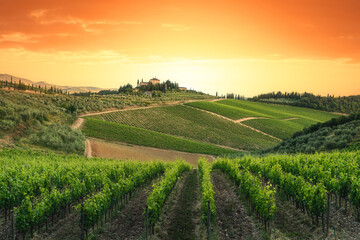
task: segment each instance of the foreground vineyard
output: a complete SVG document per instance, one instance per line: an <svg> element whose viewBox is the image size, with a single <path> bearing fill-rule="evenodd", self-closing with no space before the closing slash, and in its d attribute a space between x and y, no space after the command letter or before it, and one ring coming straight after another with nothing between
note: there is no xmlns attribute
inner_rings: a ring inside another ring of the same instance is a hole
<svg viewBox="0 0 360 240"><path fill-rule="evenodd" d="M309 155L269 155L265 157L248 156L237 159L219 158L212 164L203 159L198 160L198 171L182 161L172 163L154 162L116 161L107 159L88 159L73 155L60 155L23 150L5 149L0 152L0 201L1 239L53 239L44 233L62 226L59 222L66 221L70 222L75 230L72 239L89 239L97 236L100 240L108 230L103 223L116 221L123 210L140 191L143 201L132 204L132 209L137 209L135 218L139 227L131 237L154 239L163 239L181 233L178 229L191 229L187 237L201 236L201 239L217 237L219 239L245 236L255 239L273 238L275 234L280 239L314 239L333 238L336 234L337 239L360 239L360 183L359 178L360 152L338 152ZM183 221L176 221L184 212L193 219L197 227L191 227ZM116 223L126 226L132 226L127 217L121 217L123 222ZM126 239L126 227L116 227L122 230L121 236ZM192 187L192 196L185 193ZM112 239L117 234L112 229Z"/></svg>
<svg viewBox="0 0 360 240"><path fill-rule="evenodd" d="M271 221L275 230L274 220L278 215L283 215L285 209L278 209L278 205L293 205L298 213L309 217L312 227L323 229L317 235L323 237L332 232L335 236L337 227L341 233L340 239L359 239L359 230L350 229L348 225L359 226L360 216L360 190L359 177L360 151L355 152L344 152L322 153L311 155L302 154L298 155L270 155L266 157L246 157L238 159L218 159L213 164L213 169L220 169L231 177L245 197L249 198L250 206L265 223Z"/></svg>
<svg viewBox="0 0 360 240"><path fill-rule="evenodd" d="M0 154L1 169L0 180L0 206L4 213L5 221L11 221L11 235L26 237L32 236L36 229L39 233L44 226L47 230L49 224L54 222L54 218L63 217L76 208L78 211L79 225L85 235L88 230L121 201L128 199L135 190L143 184L161 174L167 169L172 169L172 164L160 162L151 162L147 163L126 161L128 162L97 159L88 160L82 157L39 153L30 151L10 150L2 150Z"/></svg>

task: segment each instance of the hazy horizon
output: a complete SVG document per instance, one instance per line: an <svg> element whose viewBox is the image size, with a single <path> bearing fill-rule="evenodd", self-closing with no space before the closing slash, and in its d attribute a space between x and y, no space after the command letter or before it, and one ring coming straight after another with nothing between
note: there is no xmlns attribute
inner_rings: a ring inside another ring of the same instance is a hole
<svg viewBox="0 0 360 240"><path fill-rule="evenodd" d="M116 88L127 83L134 85L138 79L146 81L155 76L162 81L170 80L178 82L181 86L212 94L236 93L250 97L263 93L278 91L310 92L314 94L344 96L360 94L360 24L360 2L355 0L337 1L312 0L298 1L275 0L270 2L258 0L248 1L167 1L159 0L151 1L139 0L130 2L113 0L104 2L88 1L39 1L33 2L18 0L10 1L0 0L2 7L0 17L0 72L37 81L43 81L53 84L69 86L88 86L104 88Z"/></svg>

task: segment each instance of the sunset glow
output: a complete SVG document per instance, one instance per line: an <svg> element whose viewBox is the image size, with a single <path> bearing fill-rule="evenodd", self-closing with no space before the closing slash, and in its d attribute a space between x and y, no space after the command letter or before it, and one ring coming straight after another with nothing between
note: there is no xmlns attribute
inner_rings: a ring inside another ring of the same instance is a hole
<svg viewBox="0 0 360 240"><path fill-rule="evenodd" d="M129 82L134 85L138 79L147 80L154 76L164 81L168 79L178 82L182 86L213 94L217 91L221 93L233 92L250 97L261 93L280 90L287 91L312 92L316 94L355 95L360 93L360 0L225 0L192 1L158 0L135 0L131 1L119 0L96 1L92 0L33 0L0 0L0 73L6 73L38 81L45 81L61 85L92 86L107 88L116 88Z"/></svg>

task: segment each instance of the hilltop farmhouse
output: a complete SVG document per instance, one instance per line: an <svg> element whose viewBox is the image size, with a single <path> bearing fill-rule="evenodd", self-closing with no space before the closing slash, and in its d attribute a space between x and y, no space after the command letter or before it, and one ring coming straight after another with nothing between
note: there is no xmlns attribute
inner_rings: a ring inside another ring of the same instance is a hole
<svg viewBox="0 0 360 240"><path fill-rule="evenodd" d="M153 85L160 84L160 80L155 77L151 79L150 78L149 82L144 82L143 80L140 82L138 82L137 87L146 86L150 84L151 83Z"/></svg>

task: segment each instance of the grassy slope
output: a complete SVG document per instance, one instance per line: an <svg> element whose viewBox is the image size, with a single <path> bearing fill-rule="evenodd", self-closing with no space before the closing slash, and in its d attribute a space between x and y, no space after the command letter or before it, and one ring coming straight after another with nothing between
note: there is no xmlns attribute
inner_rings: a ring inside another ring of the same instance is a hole
<svg viewBox="0 0 360 240"><path fill-rule="evenodd" d="M251 116L252 117L267 117L266 115L259 112L255 112L247 109L240 109L236 107L227 105L221 104L222 101L215 102L211 102L199 101L200 102L196 102L186 103L186 105L206 110L226 117L234 120L242 118Z"/></svg>
<svg viewBox="0 0 360 240"><path fill-rule="evenodd" d="M339 116L332 113L315 110L311 109L289 106L277 105L255 102L246 101L240 100L222 100L215 102L200 102L186 103L188 105L200 108L217 113L219 114L235 120L246 117L264 117L280 119L296 117L304 118L315 121L326 121L333 117Z"/></svg>
<svg viewBox="0 0 360 240"><path fill-rule="evenodd" d="M218 147L210 144L198 142L177 137L144 129L108 122L101 120L89 118L86 122L84 132L87 136L99 138L112 141L120 141L132 144L140 145L164 149L170 149L187 152L208 154L215 155L234 153L235 151L230 150Z"/></svg>
<svg viewBox="0 0 360 240"><path fill-rule="evenodd" d="M290 137L296 132L300 131L304 128L316 123L315 121L300 119L289 120L267 119L258 119L254 120L251 120L244 122L247 125L263 131L269 134L277 137L281 139L286 139Z"/></svg>
<svg viewBox="0 0 360 240"><path fill-rule="evenodd" d="M200 102L188 103L188 105L210 111L235 120L238 119L248 117L265 117L270 119L258 119L245 121L244 124L251 126L276 137L283 139L289 138L294 133L317 122L323 122L335 117L338 117L338 115L331 113L304 108L288 106L276 105L255 102L236 100L222 100L215 102ZM297 118L299 119L283 120L287 118Z"/></svg>
<svg viewBox="0 0 360 240"><path fill-rule="evenodd" d="M160 107L127 111L122 111L100 115L98 118L108 121L114 122L168 134L175 135L201 141L228 146L240 149L251 150L262 149L268 146L273 146L277 141L274 139L252 130L241 125L198 110L187 106L178 105L176 106Z"/></svg>

